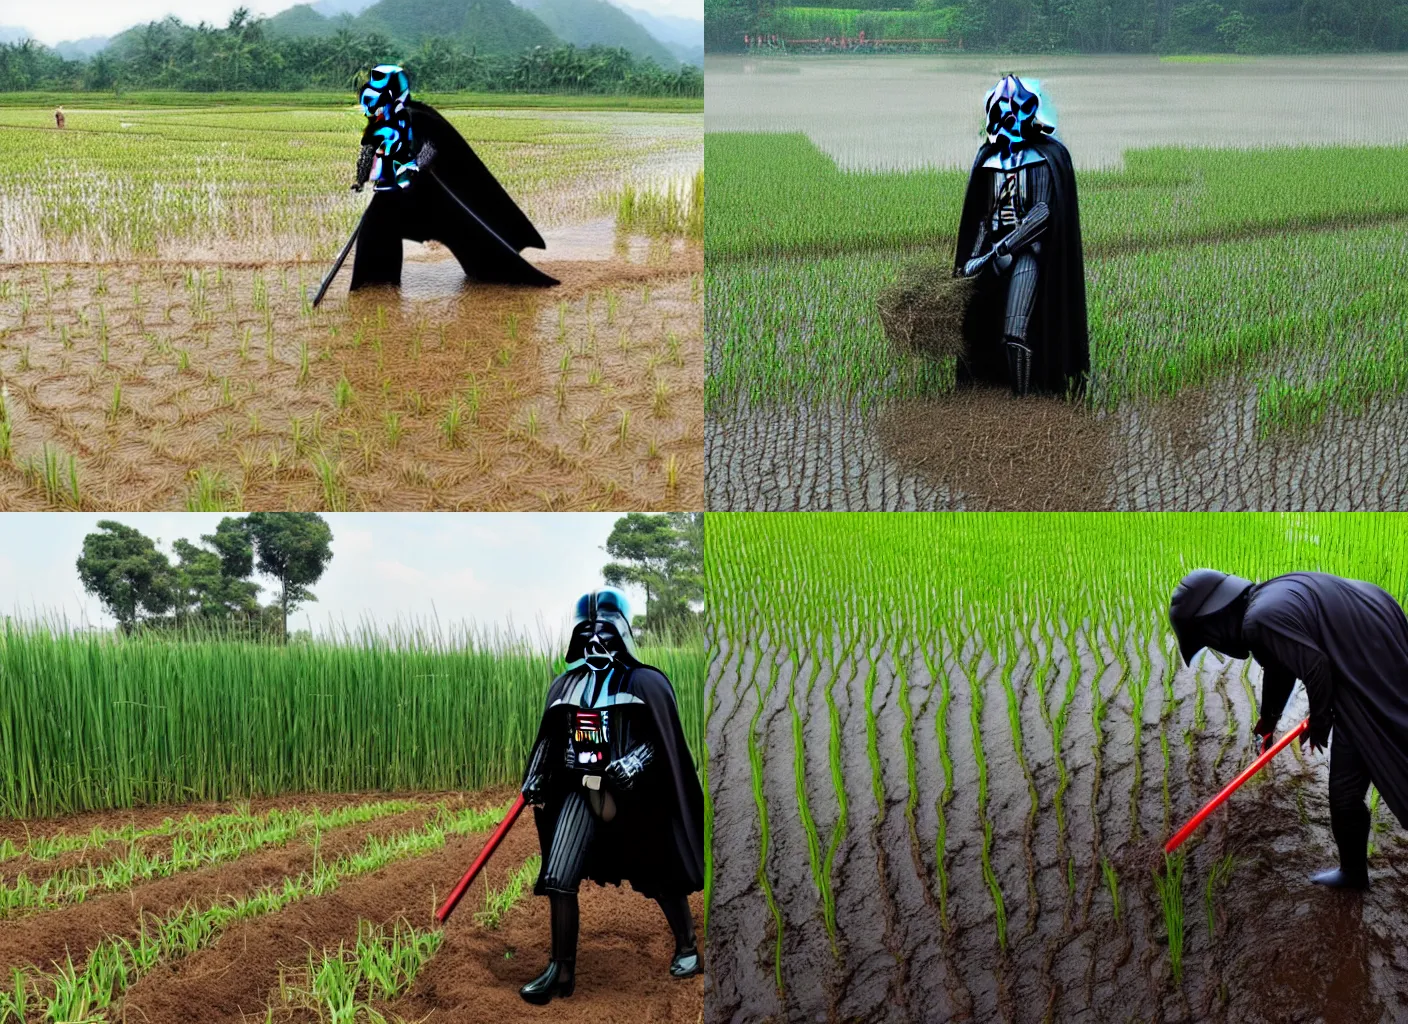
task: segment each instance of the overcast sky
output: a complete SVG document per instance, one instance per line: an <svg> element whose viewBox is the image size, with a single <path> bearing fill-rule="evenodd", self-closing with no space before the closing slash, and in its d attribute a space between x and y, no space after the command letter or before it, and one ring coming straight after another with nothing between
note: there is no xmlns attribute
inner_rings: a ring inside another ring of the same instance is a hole
<svg viewBox="0 0 1408 1024"><path fill-rule="evenodd" d="M233 10L243 5L258 15L271 15L294 5L298 0L147 0L53 0L39 4L31 0L0 0L0 24L26 28L45 44L96 36L109 36L132 26L163 18L172 14L189 23L204 21L224 25ZM703 19L702 0L621 0L626 5L657 14Z"/></svg>
<svg viewBox="0 0 1408 1024"><path fill-rule="evenodd" d="M577 597L602 583L600 568L610 560L602 548L618 513L345 513L325 515L334 534L332 562L313 590L318 602L304 605L291 620L290 628L324 631L330 623L354 627L369 619L383 626L397 621L438 619L443 627L469 622L488 627L514 625L537 636L540 622L554 638L565 629ZM0 516L0 613L29 618L36 612L64 615L72 625L112 626L114 620L81 588L75 565L85 537L101 519L114 519L141 530L170 555L172 542L182 536L198 544L200 535L213 532L222 515L196 513L67 514L52 513L6 513ZM261 578L261 602L272 602L278 584ZM636 614L642 612L643 595L633 594Z"/></svg>

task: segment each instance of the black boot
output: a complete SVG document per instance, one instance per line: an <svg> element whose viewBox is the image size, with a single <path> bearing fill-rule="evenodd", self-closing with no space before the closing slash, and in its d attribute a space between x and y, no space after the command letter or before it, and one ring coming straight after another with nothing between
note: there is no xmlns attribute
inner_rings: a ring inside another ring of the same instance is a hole
<svg viewBox="0 0 1408 1024"><path fill-rule="evenodd" d="M666 917L675 940L675 952L668 970L673 978L689 978L702 972L702 966L697 946L692 916L686 896L656 897Z"/></svg>
<svg viewBox="0 0 1408 1024"><path fill-rule="evenodd" d="M537 1005L546 1005L556 996L565 998L573 994L575 982L575 960L579 922L578 900L576 892L559 892L550 890L548 894L551 908L551 960L543 973L520 989L520 995L525 1001Z"/></svg>
<svg viewBox="0 0 1408 1024"><path fill-rule="evenodd" d="M1006 343L1006 347L1009 381L1014 397L1024 397L1030 393L1032 350L1021 341L1009 338Z"/></svg>
<svg viewBox="0 0 1408 1024"><path fill-rule="evenodd" d="M1311 876L1311 882L1333 888L1362 889L1368 888L1367 850L1370 827L1370 814L1361 796L1354 799L1337 794L1332 785L1331 800L1331 830L1338 848L1340 863L1339 868L1320 872Z"/></svg>

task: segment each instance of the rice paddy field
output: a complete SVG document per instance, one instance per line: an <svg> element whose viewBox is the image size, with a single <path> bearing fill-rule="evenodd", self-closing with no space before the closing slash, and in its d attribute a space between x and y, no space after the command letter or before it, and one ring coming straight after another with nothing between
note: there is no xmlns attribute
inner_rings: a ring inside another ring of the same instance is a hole
<svg viewBox="0 0 1408 1024"><path fill-rule="evenodd" d="M519 821L446 927L434 926L432 915L509 807L534 734L547 682L560 666L537 646L509 637L363 636L284 647L215 638L113 637L11 623L0 634L0 921L0 1020L20 1024L67 1021L470 1021L522 1012L517 988L541 970L549 941L545 901L530 897L538 866L538 841L529 816ZM631 891L584 889L577 995L557 1014L563 1020L599 1019L626 997L656 1021L698 1021L703 985L677 982L666 973L673 942L657 907ZM642 652L673 679L690 743L702 753L704 659L699 645L686 643Z"/></svg>
<svg viewBox="0 0 1408 1024"><path fill-rule="evenodd" d="M713 198L706 235L707 455L711 509L931 508L984 509L1396 508L1408 501L1397 436L1408 412L1408 252L1402 130L1353 108L1371 73L1408 76L1408 67L1288 61L1246 67L1095 59L1033 67L1055 100L1056 121L1077 162L1093 369L1084 400L1015 402L993 388L954 388L953 364L897 351L883 334L875 299L910 262L951 263L961 198L977 136L955 97L968 94L976 111L990 72L974 58L886 58L838 63L796 58L711 67L707 174ZM1215 133L1229 109L1256 102L1265 116L1240 136ZM1324 86L1313 106L1288 73L1295 67ZM1202 103L1203 135L1188 122L1187 103ZM934 99L931 104L900 95L905 81Z"/></svg>
<svg viewBox="0 0 1408 1024"><path fill-rule="evenodd" d="M360 119L351 109L232 106L67 110L67 128L55 130L50 108L0 106L0 464L0 507L15 509L457 509L698 508L702 500L702 114L666 111L446 109L447 114L543 232L548 249L525 254L563 284L551 290L530 290L466 283L457 263L439 245L407 243L403 288L346 292L351 261L315 311L310 296L369 201L350 190Z"/></svg>
<svg viewBox="0 0 1408 1024"><path fill-rule="evenodd" d="M1112 518L1086 514L734 515L711 515L707 590L713 617L707 702L713 833L706 1021L1168 1021L1398 1020L1407 1012L1408 936L1399 909L1408 890L1408 845L1395 819L1371 794L1371 889L1362 896L1314 888L1305 877L1337 858L1328 825L1326 757L1290 749L1240 791L1170 859L1163 841L1249 762L1261 673L1254 663L1200 656L1184 668L1167 625L1167 599L1186 570L1208 565L1256 579L1309 568L1373 581L1405 599L1408 522L1398 515L1250 514L1232 517L1177 512ZM1287 729L1308 710L1299 687L1281 722Z"/></svg>

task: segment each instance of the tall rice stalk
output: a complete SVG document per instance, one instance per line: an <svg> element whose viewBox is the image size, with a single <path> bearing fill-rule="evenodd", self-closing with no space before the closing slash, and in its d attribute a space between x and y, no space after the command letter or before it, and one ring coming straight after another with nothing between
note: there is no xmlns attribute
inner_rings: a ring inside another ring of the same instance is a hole
<svg viewBox="0 0 1408 1024"><path fill-rule="evenodd" d="M153 803L309 792L475 788L518 780L537 730L548 682L562 669L561 644L472 629L456 634L411 625L386 634L359 629L332 639L282 645L205 630L181 635L82 633L57 623L6 621L0 628L0 814L27 817ZM702 754L704 653L697 634L641 650L642 659L666 672L676 688L680 714L697 765Z"/></svg>

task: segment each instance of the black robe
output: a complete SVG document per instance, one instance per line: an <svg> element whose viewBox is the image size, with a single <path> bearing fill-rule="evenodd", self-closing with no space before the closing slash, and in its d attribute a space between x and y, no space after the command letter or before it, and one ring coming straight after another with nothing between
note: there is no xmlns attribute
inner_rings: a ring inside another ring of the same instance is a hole
<svg viewBox="0 0 1408 1024"><path fill-rule="evenodd" d="M1068 150L1058 141L1047 136L1032 144L1050 168L1052 191L1049 222L1041 237L1040 274L1027 336L1033 355L1031 382L1032 390L1060 394L1083 387L1090 368L1083 254L1075 177ZM963 328L970 357L967 361L971 375L997 383L1007 384L1007 369L1000 342L1004 310L1000 303L983 304L975 301ZM988 142L979 149L971 170L959 224L955 269L961 269L971 255L981 220L988 215L991 193L986 181L990 170L982 165L999 147Z"/></svg>
<svg viewBox="0 0 1408 1024"><path fill-rule="evenodd" d="M1322 747L1331 731L1346 734L1368 768L1372 782L1401 823L1408 826L1408 617L1391 595L1375 585L1320 573L1291 573L1252 587L1241 631L1252 654L1263 669L1262 717L1271 726L1278 721L1297 678L1304 684L1310 707L1309 738Z"/></svg>
<svg viewBox="0 0 1408 1024"><path fill-rule="evenodd" d="M618 711L639 715L630 729L636 739L646 738L655 748L654 758L635 786L626 793L612 792L618 811L611 822L599 821L583 875L604 885L626 881L647 897L688 895L704 888L703 794L679 718L673 689L663 672L618 654L631 669L619 690L637 696L645 703L615 705ZM551 683L536 742L547 741L544 763L548 775L543 805L534 809L544 867L548 862L557 821L565 797L581 776L564 768L564 757L570 706L553 704L588 670L580 669L561 674ZM541 871L534 892L544 894ZM627 751L612 750L613 758Z"/></svg>
<svg viewBox="0 0 1408 1024"><path fill-rule="evenodd" d="M543 238L454 127L429 105L412 100L407 105L413 139L418 148L429 142L435 153L428 166L415 172L408 188L375 192L360 225L350 289L377 283L400 284L403 240L443 242L456 257L467 275L479 281L547 286L559 283L524 260L518 253L524 248L545 248ZM369 124L362 144L375 146L374 125Z"/></svg>

